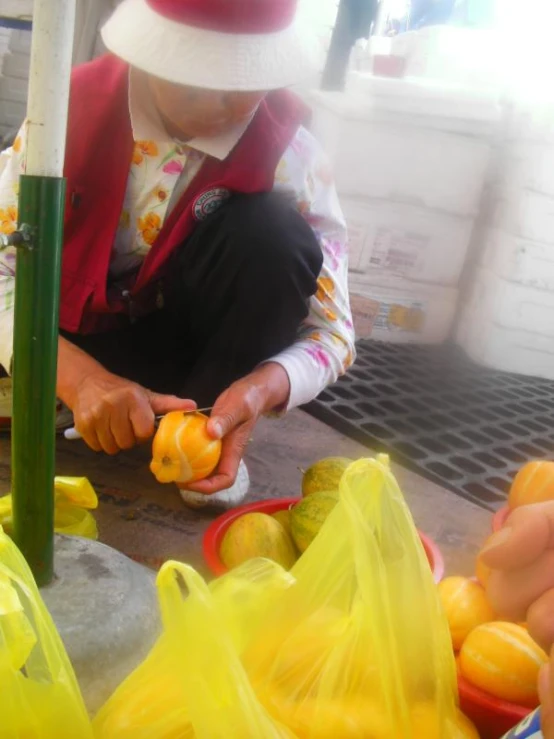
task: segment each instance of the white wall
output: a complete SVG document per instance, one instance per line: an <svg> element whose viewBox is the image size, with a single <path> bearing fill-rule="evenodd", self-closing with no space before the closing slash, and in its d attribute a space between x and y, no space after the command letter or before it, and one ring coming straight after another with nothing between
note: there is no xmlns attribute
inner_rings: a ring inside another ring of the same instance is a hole
<svg viewBox="0 0 554 739"><path fill-rule="evenodd" d="M2 63L0 79L0 134L3 135L17 129L25 117L30 53L30 33L23 31L10 31L4 37L4 41L7 48L2 56Z"/></svg>
<svg viewBox="0 0 554 739"><path fill-rule="evenodd" d="M4 135L20 125L25 115L28 78L28 57L31 35L28 31L10 31L0 28L0 136ZM119 0L77 0L75 36L73 63L77 64L87 61L103 51L99 35L99 29ZM5 0L0 0L0 14L3 10Z"/></svg>

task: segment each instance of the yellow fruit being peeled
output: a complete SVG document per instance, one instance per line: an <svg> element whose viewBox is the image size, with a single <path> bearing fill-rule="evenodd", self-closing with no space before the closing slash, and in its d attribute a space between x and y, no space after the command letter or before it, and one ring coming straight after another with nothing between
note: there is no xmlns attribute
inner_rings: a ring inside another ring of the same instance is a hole
<svg viewBox="0 0 554 739"><path fill-rule="evenodd" d="M330 513L337 504L339 499L338 492L320 492L314 493L303 499L291 509L291 531L293 539L300 552L304 552L318 534L322 526Z"/></svg>
<svg viewBox="0 0 554 739"><path fill-rule="evenodd" d="M259 557L270 559L276 562L286 569L290 569L296 561L297 556L293 542L285 529L273 516L255 512L243 515L233 522L225 534L220 549L220 557L225 566L231 569L238 566L248 560Z"/></svg>
<svg viewBox="0 0 554 739"><path fill-rule="evenodd" d="M152 452L151 471L160 484L174 482L180 487L186 489L186 485L206 478L214 471L219 462L222 446L221 441L211 438L207 430L209 418L201 413L193 412L172 411L163 417L153 440Z"/></svg>
<svg viewBox="0 0 554 739"><path fill-rule="evenodd" d="M314 493L338 490L340 481L344 472L353 461L352 459L341 457L330 457L321 460L309 467L303 475L302 486L302 495L305 497Z"/></svg>

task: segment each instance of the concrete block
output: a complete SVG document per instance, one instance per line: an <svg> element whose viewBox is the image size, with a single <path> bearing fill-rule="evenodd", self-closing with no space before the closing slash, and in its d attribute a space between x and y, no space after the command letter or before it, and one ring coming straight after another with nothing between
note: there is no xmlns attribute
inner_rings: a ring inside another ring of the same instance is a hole
<svg viewBox="0 0 554 739"><path fill-rule="evenodd" d="M40 591L58 629L76 673L87 708L92 715L100 708L118 686L144 659L160 633L160 624L154 573L129 559L117 551L100 543L75 537L57 536L55 554L55 581Z"/></svg>

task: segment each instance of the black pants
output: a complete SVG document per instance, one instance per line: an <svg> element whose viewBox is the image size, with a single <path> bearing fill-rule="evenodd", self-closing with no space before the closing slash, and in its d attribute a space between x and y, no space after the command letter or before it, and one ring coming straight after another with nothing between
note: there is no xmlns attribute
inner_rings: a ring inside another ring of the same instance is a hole
<svg viewBox="0 0 554 739"><path fill-rule="evenodd" d="M309 298L315 293L323 259L320 247L312 230L291 202L281 194L235 195L198 226L177 252L169 267L164 290L164 308L149 316L138 320L126 329L103 334L83 336L64 332L65 337L94 357L109 370L159 392L176 394L193 399L201 406L212 405L220 393L234 381L247 374L259 364L292 344L300 324L308 316Z"/></svg>

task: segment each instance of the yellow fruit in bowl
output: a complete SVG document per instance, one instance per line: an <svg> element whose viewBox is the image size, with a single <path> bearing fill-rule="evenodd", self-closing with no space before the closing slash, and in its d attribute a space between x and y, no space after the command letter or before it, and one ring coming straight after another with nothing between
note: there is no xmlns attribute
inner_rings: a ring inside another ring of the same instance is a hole
<svg viewBox="0 0 554 739"><path fill-rule="evenodd" d="M222 541L219 554L224 565L230 569L236 567L250 559L261 557L273 560L286 569L290 569L298 557L291 537L280 523L272 516L257 512L252 512L239 517L230 525L225 534Z"/></svg>
<svg viewBox="0 0 554 739"><path fill-rule="evenodd" d="M249 644L243 655L243 664L253 683L260 685L271 684L273 689L297 702L314 697L319 689L322 675L326 675L326 665L338 662L344 666L340 677L354 687L356 692L376 699L382 692L382 672L378 663L372 657L373 652L370 631L363 628L353 628L351 617L347 612L330 606L322 606L308 616L299 616L293 612L281 613L267 623L263 634Z"/></svg>
<svg viewBox="0 0 554 739"><path fill-rule="evenodd" d="M534 641L525 628L517 624L505 622L491 622L477 627L467 637L460 652L459 667L462 674L469 682L484 691L498 698L533 708L538 704L537 683L539 670L548 659L547 655Z"/></svg>
<svg viewBox="0 0 554 739"><path fill-rule="evenodd" d="M285 509L283 510L279 510L272 514L272 517L280 523L287 532L287 533L291 534L291 509Z"/></svg>
<svg viewBox="0 0 554 739"><path fill-rule="evenodd" d="M484 588L478 583L466 577L451 576L441 581L438 586L439 596L448 621L454 649L459 650L469 633L476 627L494 619L494 613L487 599Z"/></svg>
<svg viewBox="0 0 554 739"><path fill-rule="evenodd" d="M314 698L295 700L278 689L270 683L257 693L263 705L274 718L292 730L298 739L479 739L479 735L472 722L459 711L450 719L441 717L433 704L424 703L416 704L409 712L409 727L400 738L400 721L388 712L385 705L373 697L355 694L325 701Z"/></svg>
<svg viewBox="0 0 554 739"><path fill-rule="evenodd" d="M394 739L395 735L385 709L375 701L363 696L349 696L343 699L319 700L312 698L296 700L292 697L286 695L270 684L257 693L260 700L272 717L289 728L297 739Z"/></svg>
<svg viewBox="0 0 554 739"><path fill-rule="evenodd" d="M480 739L477 729L473 723L469 718L459 711L458 710L456 718L456 724L452 735L452 739Z"/></svg>
<svg viewBox="0 0 554 739"><path fill-rule="evenodd" d="M463 714L458 709L452 719L442 717L434 704L423 702L415 705L411 712L411 728L413 739L458 739L479 739L479 735L473 723ZM448 723L448 729L443 725Z"/></svg>
<svg viewBox="0 0 554 739"><path fill-rule="evenodd" d="M304 552L315 538L331 512L337 504L339 499L338 492L320 492L311 494L302 500L291 509L291 533L294 541L300 552Z"/></svg>
<svg viewBox="0 0 554 739"><path fill-rule="evenodd" d="M346 469L353 463L352 459L341 457L330 457L321 460L310 466L304 473L302 483L302 495L305 497L314 493L338 490L340 481Z"/></svg>
<svg viewBox="0 0 554 739"><path fill-rule="evenodd" d="M194 739L194 731L187 708L187 695L181 681L171 667L166 671L162 669L162 664L158 664L156 672L152 672L152 678L140 677L138 672L131 676L128 682L123 684L96 715L93 724L95 736L105 739L146 739L152 737L163 739Z"/></svg>
<svg viewBox="0 0 554 739"><path fill-rule="evenodd" d="M255 682L261 682L265 679L269 679L275 687L287 695L294 695L297 699L301 696L305 697L314 689L321 674L322 668L334 648L344 635L349 623L348 615L337 609L330 607L322 607L309 616L298 621L293 614L288 614L285 620L270 624L261 638L250 645L243 656L243 662L249 674Z"/></svg>

